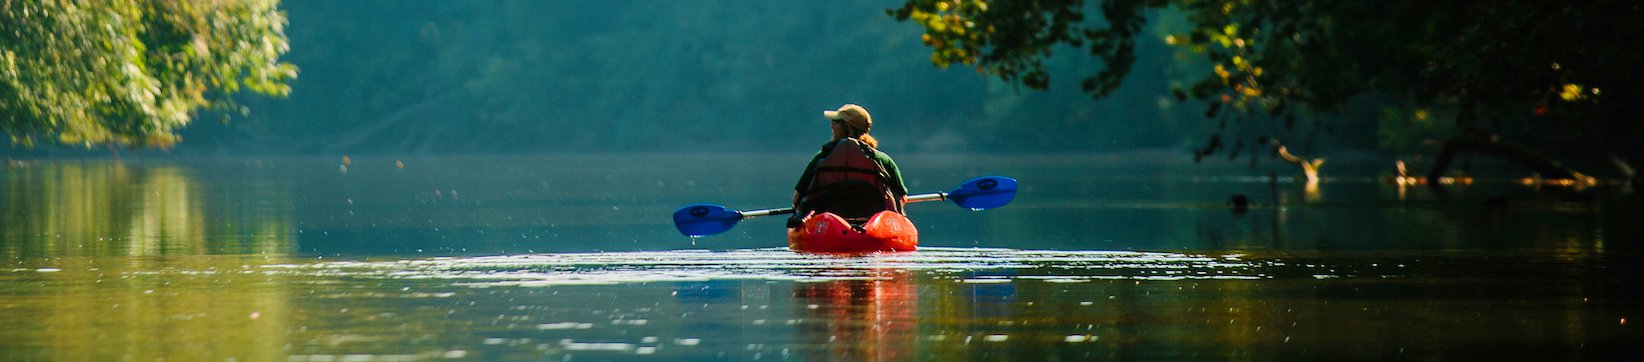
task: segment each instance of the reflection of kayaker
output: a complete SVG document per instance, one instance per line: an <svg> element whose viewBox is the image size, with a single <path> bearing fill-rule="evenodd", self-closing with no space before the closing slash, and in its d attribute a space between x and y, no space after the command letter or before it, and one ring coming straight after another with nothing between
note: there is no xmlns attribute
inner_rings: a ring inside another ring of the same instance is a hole
<svg viewBox="0 0 1644 362"><path fill-rule="evenodd" d="M793 299L805 322L797 326L801 340L827 347L824 354L822 349L801 349L800 359L813 360L877 361L898 361L919 359L914 348L920 327L919 308L920 304L919 285L909 272L899 269L871 269L863 279L854 278L808 283L793 283Z"/></svg>
<svg viewBox="0 0 1644 362"><path fill-rule="evenodd" d="M830 120L831 138L807 165L795 188L793 200L795 212L788 222L790 247L795 250L828 252L905 251L913 250L917 244L917 231L904 215L903 208L907 192L896 164L890 156L878 150L878 141L869 134L873 124L871 116L862 106L847 104L838 109L824 112L824 118Z"/></svg>

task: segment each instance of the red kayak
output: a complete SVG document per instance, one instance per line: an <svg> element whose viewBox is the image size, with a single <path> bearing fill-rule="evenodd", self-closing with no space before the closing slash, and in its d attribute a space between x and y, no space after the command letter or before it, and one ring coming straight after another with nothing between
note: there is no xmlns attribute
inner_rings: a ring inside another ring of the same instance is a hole
<svg viewBox="0 0 1644 362"><path fill-rule="evenodd" d="M893 211L883 211L874 215L859 229L855 228L840 216L827 212L811 215L804 219L802 226L788 229L789 246L791 250L801 252L836 253L861 253L885 251L913 251L917 249L918 231L908 218L901 214Z"/></svg>

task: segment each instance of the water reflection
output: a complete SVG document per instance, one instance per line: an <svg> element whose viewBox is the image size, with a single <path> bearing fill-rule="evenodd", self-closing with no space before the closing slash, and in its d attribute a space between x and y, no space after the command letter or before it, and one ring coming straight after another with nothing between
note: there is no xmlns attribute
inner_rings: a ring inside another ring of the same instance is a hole
<svg viewBox="0 0 1644 362"><path fill-rule="evenodd" d="M253 179L216 179L217 185L203 186L190 177L189 170L175 165L147 166L105 161L36 163L4 170L4 210L0 214L1 255L12 260L84 256L151 256L221 254L283 254L294 249L291 209L286 204L267 200L289 200L285 190L256 184Z"/></svg>
<svg viewBox="0 0 1644 362"><path fill-rule="evenodd" d="M288 277L265 275L249 266L265 261L248 257L176 257L165 259L92 259L76 257L55 261L47 268L15 270L0 275L0 320L5 320L5 328L0 328L0 340L20 349L0 348L0 359L86 361L136 360L282 360L294 314Z"/></svg>
<svg viewBox="0 0 1644 362"><path fill-rule="evenodd" d="M807 322L799 328L801 342L825 347L814 350L816 354L804 357L809 360L878 361L908 360L914 358L916 337L920 329L918 322L920 300L914 274L902 269L878 268L865 271L864 278L794 283L793 300Z"/></svg>
<svg viewBox="0 0 1644 362"><path fill-rule="evenodd" d="M928 246L915 253L838 258L794 253L782 248L779 220L748 221L735 232L693 246L657 216L701 195L740 195L735 204L762 205L760 185L784 183L690 168L661 156L625 174L598 165L634 163L615 158L575 161L579 157L415 160L406 167L356 158L347 174L338 173L335 160L294 160L274 166L234 161L166 165L100 162L33 164L0 172L0 360L391 360L469 358L484 360L725 359L879 360L1302 359L1474 356L1453 351L1495 345L1515 359L1602 359L1638 340L1640 210L1630 204L1568 200L1552 194L1523 194L1522 185L1479 182L1442 197L1421 186L1400 192L1375 180L1329 179L1316 191L1299 184L1273 184L1267 177L1202 179L1174 176L1094 179L1061 163L1009 173L1035 181L1012 207L981 213L928 205L914 211ZM1236 216L1223 202L1235 194L1249 195L1249 212ZM758 166L786 164L756 157L748 175L787 173ZM1472 201L1505 195L1508 205L1491 208ZM974 162L967 162L941 179L963 179ZM307 255L289 256L300 240Z"/></svg>
<svg viewBox="0 0 1644 362"><path fill-rule="evenodd" d="M292 313L286 277L263 275L251 267L293 249L289 208L246 208L259 200L285 198L284 193L268 187L253 187L232 180L212 187L201 186L184 167L89 161L42 163L11 167L3 171L5 190L0 219L0 253L12 272L0 275L0 320L6 321L0 340L39 343L0 359L101 360L214 359L281 360ZM246 257L225 257L220 254L242 254Z"/></svg>
<svg viewBox="0 0 1644 362"><path fill-rule="evenodd" d="M1506 254L1493 256L1412 254L1267 256L933 248L915 253L835 258L766 250L559 254L353 262L326 262L215 255L156 258L66 258L48 268L0 270L0 320L8 321L0 340L27 343L22 359L110 360L115 359L262 360L429 359L466 356L481 359L618 359L647 354L660 359L946 360L984 358L1023 360L1394 357L1407 350L1428 356L1469 340L1441 336L1469 335L1488 341L1544 341L1553 351L1591 342L1615 342L1637 334L1615 322L1634 313L1638 270L1630 261ZM1508 269L1491 260L1520 260Z"/></svg>

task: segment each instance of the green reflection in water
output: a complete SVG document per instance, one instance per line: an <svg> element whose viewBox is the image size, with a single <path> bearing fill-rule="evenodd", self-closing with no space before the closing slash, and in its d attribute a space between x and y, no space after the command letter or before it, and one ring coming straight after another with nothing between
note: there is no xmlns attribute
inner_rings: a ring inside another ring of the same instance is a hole
<svg viewBox="0 0 1644 362"><path fill-rule="evenodd" d="M203 187L191 178L187 169L175 165L147 166L101 161L44 163L10 168L4 172L5 191L4 212L0 214L0 234L6 242L0 243L0 254L12 260L83 256L155 256L221 254L284 254L295 248L290 207L255 207L272 204L258 200L283 200L289 198L283 190L257 185L245 179L219 179L219 184Z"/></svg>
<svg viewBox="0 0 1644 362"><path fill-rule="evenodd" d="M173 256L162 258L107 258L73 257L55 259L47 267L14 269L0 273L0 319L5 321L6 328L0 328L0 359L13 360L111 361L116 360L283 360L292 324L293 308L289 277L259 273L249 265L269 262L258 256Z"/></svg>
<svg viewBox="0 0 1644 362"><path fill-rule="evenodd" d="M6 327L0 329L0 359L86 360L282 360L292 317L288 276L258 274L252 266L275 260L294 248L290 210L256 200L286 199L285 191L252 182L258 178L221 177L208 188L191 177L189 168L172 165L153 166L100 161L29 164L4 170L4 209L0 216L0 253L8 271L0 274L0 317Z"/></svg>

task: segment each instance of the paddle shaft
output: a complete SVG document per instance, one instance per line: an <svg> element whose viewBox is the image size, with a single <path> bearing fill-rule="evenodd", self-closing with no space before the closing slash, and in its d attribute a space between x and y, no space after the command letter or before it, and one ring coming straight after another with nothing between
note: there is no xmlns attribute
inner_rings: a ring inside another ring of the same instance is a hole
<svg viewBox="0 0 1644 362"><path fill-rule="evenodd" d="M929 201L952 201L955 205L976 211L1000 207L1010 202L1015 195L1018 183L1015 179L1001 176L983 176L967 180L955 189L949 191L903 196L904 203L915 203ZM673 217L677 229L684 235L696 237L718 234L727 231L742 219L774 215L793 214L797 212L792 208L785 208L739 211L727 208L721 205L700 203L687 205L675 210Z"/></svg>
<svg viewBox="0 0 1644 362"><path fill-rule="evenodd" d="M792 207L787 208L765 209L758 210L738 211L743 219L775 215L793 214L796 211ZM946 200L948 192L937 192L931 193L905 196L905 203L913 203L931 201L939 201Z"/></svg>

